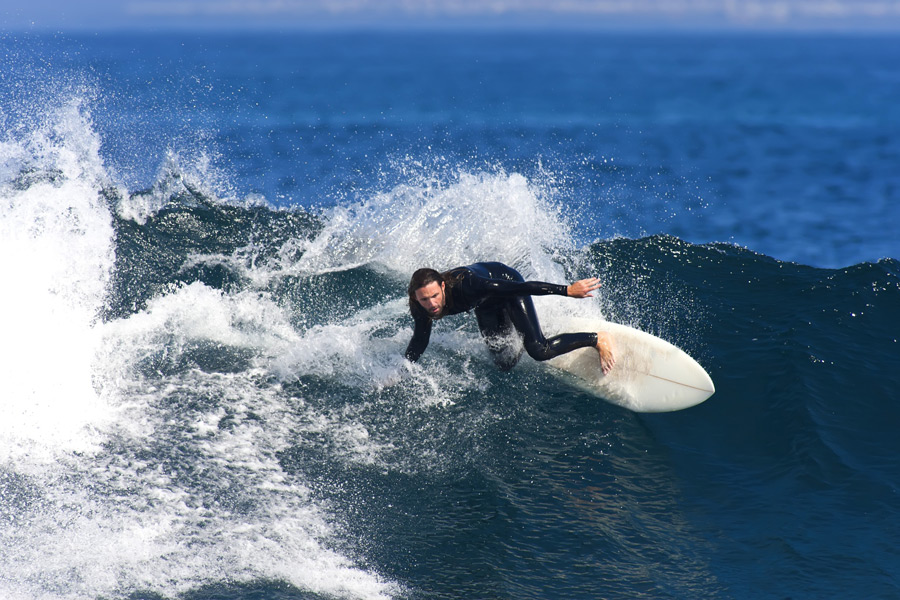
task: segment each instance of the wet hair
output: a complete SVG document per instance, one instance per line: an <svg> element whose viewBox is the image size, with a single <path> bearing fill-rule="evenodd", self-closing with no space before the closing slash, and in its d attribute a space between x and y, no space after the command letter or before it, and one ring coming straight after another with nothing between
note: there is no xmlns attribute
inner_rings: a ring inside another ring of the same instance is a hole
<svg viewBox="0 0 900 600"><path fill-rule="evenodd" d="M443 275L439 272L430 268L420 268L413 273L408 288L408 293L410 310L413 311L417 309L421 311L421 306L419 305L415 295L416 291L421 288L433 283L443 284L445 280Z"/></svg>

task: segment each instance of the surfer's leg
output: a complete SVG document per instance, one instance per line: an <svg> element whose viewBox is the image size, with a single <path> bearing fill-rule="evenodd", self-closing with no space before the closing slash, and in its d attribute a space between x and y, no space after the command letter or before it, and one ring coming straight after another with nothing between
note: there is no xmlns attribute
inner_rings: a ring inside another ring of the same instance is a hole
<svg viewBox="0 0 900 600"><path fill-rule="evenodd" d="M479 307L474 310L478 325L494 361L498 368L505 371L510 370L516 365L523 351L523 347L514 327L503 305L493 305L488 307Z"/></svg>
<svg viewBox="0 0 900 600"><path fill-rule="evenodd" d="M579 348L590 347L598 347L598 337L596 333L568 333L549 338L545 338L541 329L532 300L529 296L520 296L506 303L506 312L518 332L522 335L526 351L534 359L538 361L544 361Z"/></svg>

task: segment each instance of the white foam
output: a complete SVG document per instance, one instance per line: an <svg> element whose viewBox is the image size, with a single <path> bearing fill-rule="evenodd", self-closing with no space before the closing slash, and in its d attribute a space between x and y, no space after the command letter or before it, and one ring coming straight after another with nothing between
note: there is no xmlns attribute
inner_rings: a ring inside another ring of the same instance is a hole
<svg viewBox="0 0 900 600"><path fill-rule="evenodd" d="M114 264L114 232L110 210L100 192L108 183L88 114L75 103L51 112L41 128L3 140L0 175L0 279L6 286L0 300L0 381L4 419L0 420L0 481L4 517L0 523L0 598L54 600L127 596L135 591L150 591L173 597L207 584L279 580L330 597L382 599L398 594L398 586L358 566L336 549L334 519L313 497L301 474L284 471L278 453L299 443L304 435L326 435L354 461L375 461L379 445L362 425L313 412L266 381L271 363L301 338L267 294L253 291L231 295L193 283L149 301L146 311L106 324L98 320ZM178 358L204 342L243 353L250 365L240 373L211 373L178 364ZM160 207L153 199L143 207L125 206L123 211L139 221ZM159 373L145 371L156 360L163 368Z"/></svg>
<svg viewBox="0 0 900 600"><path fill-rule="evenodd" d="M374 263L398 272L407 273L427 264L440 269L481 261L500 261L515 266L528 276L561 275L560 267L552 260L555 252L571 247L569 230L558 208L547 197L550 192L532 183L520 174L494 173L460 173L455 181L447 183L427 178L412 184L399 185L356 204L336 207L326 212L326 225L319 235L302 245L303 255L292 267L298 274L324 273Z"/></svg>
<svg viewBox="0 0 900 600"><path fill-rule="evenodd" d="M57 451L86 450L97 442L92 428L108 417L108 409L93 390L91 365L98 338L95 326L97 311L101 309L114 260L113 231L110 215L99 192L105 184L97 137L92 133L88 116L73 102L50 115L43 126L18 140L6 140L3 146L5 179L0 184L0 273L5 289L0 301L0 328L5 338L0 350L0 377L5 417L0 423L0 461L27 456L34 460L51 460Z"/></svg>
<svg viewBox="0 0 900 600"><path fill-rule="evenodd" d="M209 199L222 198L232 201L226 183L227 179L214 165L213 156L204 150L196 154L180 153L170 149L166 154L157 174L153 185L147 193L133 194L125 194L117 204L116 211L119 217L143 224L152 216L171 203L172 199L184 194L198 193ZM243 204L252 204L256 200L250 199Z"/></svg>
<svg viewBox="0 0 900 600"><path fill-rule="evenodd" d="M354 598L387 598L397 587L374 573L356 568L347 558L327 547L334 534L329 515L312 500L302 479L283 471L276 454L312 438L318 446L325 438L333 458L365 463L375 462L383 446L362 425L310 408L300 399L283 397L277 385L258 383L274 374L273 365L306 342L302 333L295 332L283 310L264 293L249 291L229 295L194 282L150 301L146 310L107 326L103 362L111 372L105 379L122 404L121 411L128 416L118 433L128 440L156 439L170 435L218 486L208 490L198 482L185 484L146 476L140 469L124 468L122 477L143 486L160 504L160 520L174 519L181 525L165 530L161 539L200 539L199 546L189 549L173 563L161 541L159 555L136 568L128 581L142 581L148 589L180 592L217 578L242 581L269 579L288 581L300 588L334 596ZM181 356L199 343L212 343L248 351L251 367L236 374L205 373L197 369L178 369L157 379L163 386L148 387L149 381L112 380L112 373L128 373L149 357L163 352L168 366L177 365ZM185 497L215 498L230 487L246 489L243 495L254 500L250 513L232 514L227 507L199 509L186 503ZM176 398L190 397L191 408L179 409ZM142 518L137 510L118 517L123 520ZM167 573L170 563L182 565L178 573ZM215 402L203 407L204 398L215 398ZM176 590L167 581L178 581Z"/></svg>
<svg viewBox="0 0 900 600"><path fill-rule="evenodd" d="M283 472L277 457L297 422L278 397L239 377L207 376L196 372L185 378L173 379L163 391L134 390L130 415L144 418L159 445L123 434L116 437L117 451L86 461L72 460L29 477L41 498L17 514L17 527L3 531L0 560L5 577L0 578L0 597L70 599L90 597L126 596L133 591L149 591L172 597L213 582L285 581L303 590L343 598L386 599L396 593L398 587L375 574L357 568L350 560L328 546L335 533L328 515L319 508L298 476ZM193 416L215 423L228 412L231 426L183 428L178 422L177 407L165 407L166 398L181 391L200 398L206 393L220 395L221 404Z"/></svg>
<svg viewBox="0 0 900 600"><path fill-rule="evenodd" d="M191 342L209 342L257 351L261 355L270 352L283 352L297 341L297 335L281 308L265 293L247 291L230 295L196 282L178 288L169 293L150 300L146 309L125 319L109 323L104 330L107 337L100 362L111 367L111 371L126 369L128 362L141 353L147 355L164 348L174 352L182 351ZM127 345L127 352L121 349L122 344Z"/></svg>
<svg viewBox="0 0 900 600"><path fill-rule="evenodd" d="M173 597L212 582L283 581L312 592L340 598L387 599L398 593L398 586L358 566L331 546L337 534L330 515L317 504L300 473L285 472L278 454L305 442L304 438L332 440L330 447L356 461L368 463L376 460L379 446L362 425L310 409L301 399L283 396L277 385L262 383L269 360L298 340L281 310L263 295L251 292L230 296L196 283L152 300L145 311L104 326L95 372L101 395L117 408L118 421L105 425L106 449L85 458L77 454L61 455L57 463L19 473L40 498L24 507L16 527L2 530L0 597L62 599L127 595L133 591L150 591ZM196 368L177 368L179 356L204 341L252 351L257 366L238 373L208 373ZM150 355L167 353L172 372L142 377L140 366Z"/></svg>

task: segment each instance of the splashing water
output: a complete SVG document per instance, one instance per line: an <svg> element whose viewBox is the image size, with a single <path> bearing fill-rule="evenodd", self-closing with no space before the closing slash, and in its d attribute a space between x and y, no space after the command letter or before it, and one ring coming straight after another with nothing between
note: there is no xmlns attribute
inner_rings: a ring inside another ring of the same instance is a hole
<svg viewBox="0 0 900 600"><path fill-rule="evenodd" d="M20 140L8 139L2 143L4 174L0 196L0 252L4 258L0 267L0 278L8 292L3 295L0 319L5 338L0 358L4 388L5 415L0 430L2 459L29 457L51 460L57 450L84 450L95 443L90 428L109 416L109 406L93 391L91 364L98 341L95 323L114 262L114 237L110 214L99 191L107 184L98 153L99 141L91 131L89 118L75 102L50 115L42 126Z"/></svg>
<svg viewBox="0 0 900 600"><path fill-rule="evenodd" d="M456 181L445 183L431 178L416 184L404 184L352 206L338 206L327 212L325 230L305 246L303 256L293 268L305 273L320 273L374 263L405 274L427 264L439 269L488 260L507 262L530 276L560 275L559 267L552 262L553 253L572 247L568 228L559 211L546 197L546 192L531 184L521 174L493 173L460 173Z"/></svg>
<svg viewBox="0 0 900 600"><path fill-rule="evenodd" d="M388 598L398 586L360 568L335 548L332 518L314 499L301 473L285 472L278 455L300 435L326 435L343 440L349 454L368 461L365 432L305 409L302 399L286 398L277 385L260 385L272 356L284 354L298 338L278 308L255 291L229 296L200 284L176 288L153 299L145 310L109 323L99 320L116 262L115 218L107 197L127 198L123 213L140 223L160 208L159 197L148 195L144 204L122 192L107 193L110 186L88 113L77 101L49 113L41 125L2 141L2 180L0 184L0 275L6 289L0 308L0 328L5 334L0 360L4 416L0 430L0 596L10 599L116 597L146 590L171 596L214 582L281 580L313 593L352 598ZM218 373L208 361L222 357L242 367ZM199 369L198 356L212 356Z"/></svg>

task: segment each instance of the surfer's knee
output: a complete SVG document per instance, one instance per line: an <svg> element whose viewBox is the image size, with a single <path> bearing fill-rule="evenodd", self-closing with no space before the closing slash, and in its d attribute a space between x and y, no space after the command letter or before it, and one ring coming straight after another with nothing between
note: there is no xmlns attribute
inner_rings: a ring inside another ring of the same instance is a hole
<svg viewBox="0 0 900 600"><path fill-rule="evenodd" d="M525 341L525 349L531 358L537 361L545 361L551 359L556 355L552 350L549 344L545 342L543 343L536 341Z"/></svg>
<svg viewBox="0 0 900 600"><path fill-rule="evenodd" d="M506 355L494 354L493 357L494 363L498 370L506 372L506 371L510 371L515 367L519 360L521 354L513 355Z"/></svg>

